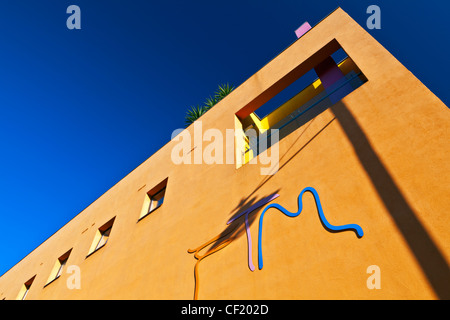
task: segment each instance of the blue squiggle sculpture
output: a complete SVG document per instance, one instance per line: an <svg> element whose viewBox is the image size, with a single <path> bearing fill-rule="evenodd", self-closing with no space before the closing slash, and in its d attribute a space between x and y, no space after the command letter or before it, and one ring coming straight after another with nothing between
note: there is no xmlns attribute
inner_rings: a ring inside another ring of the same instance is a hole
<svg viewBox="0 0 450 320"><path fill-rule="evenodd" d="M338 232L342 231L353 230L356 234L359 239L365 234L359 225L355 224L350 224L339 226L334 226L329 223L326 219L323 212L318 193L314 188L310 187L305 187L301 192L298 197L298 210L296 213L292 213L287 210L279 204L270 204L266 206L261 214L259 224L258 249L258 262L260 271L263 267L263 264L261 242L262 236L262 228L263 218L266 211L271 208L274 208L280 211L286 215L290 217L296 217L301 213L302 209L302 194L308 191L313 194L320 219L325 228L331 231Z"/></svg>

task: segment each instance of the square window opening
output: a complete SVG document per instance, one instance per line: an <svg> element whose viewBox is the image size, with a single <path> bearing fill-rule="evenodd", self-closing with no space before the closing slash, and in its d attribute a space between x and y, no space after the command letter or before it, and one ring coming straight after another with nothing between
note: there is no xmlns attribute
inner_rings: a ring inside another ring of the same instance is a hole
<svg viewBox="0 0 450 320"><path fill-rule="evenodd" d="M58 258L52 270L45 286L46 286L54 281L60 277L66 264L72 249L68 250L68 251Z"/></svg>
<svg viewBox="0 0 450 320"><path fill-rule="evenodd" d="M163 205L165 198L168 178L161 182L146 193L143 206L138 221L145 217L159 208Z"/></svg>
<svg viewBox="0 0 450 320"><path fill-rule="evenodd" d="M36 275L34 276L23 284L16 299L17 300L25 300L28 294L32 284L36 276Z"/></svg>
<svg viewBox="0 0 450 320"><path fill-rule="evenodd" d="M88 254L87 256L91 256L90 255L106 245L110 237L110 235L115 218L115 217L100 227L97 231Z"/></svg>

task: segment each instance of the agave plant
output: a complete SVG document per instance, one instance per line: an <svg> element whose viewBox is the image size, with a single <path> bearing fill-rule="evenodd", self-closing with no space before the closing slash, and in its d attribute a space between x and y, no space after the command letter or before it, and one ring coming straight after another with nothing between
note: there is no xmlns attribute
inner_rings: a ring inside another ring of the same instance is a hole
<svg viewBox="0 0 450 320"><path fill-rule="evenodd" d="M185 121L186 127L188 126L196 120L215 105L229 94L235 88L227 83L228 84L223 84L218 86L218 88L214 94L214 95L206 99L204 105L199 105L191 107L187 112L185 116Z"/></svg>
<svg viewBox="0 0 450 320"><path fill-rule="evenodd" d="M217 90L215 93L214 97L217 101L218 102L221 100L234 90L234 87L229 85L228 82L227 84L219 85Z"/></svg>
<svg viewBox="0 0 450 320"><path fill-rule="evenodd" d="M207 111L210 109L206 106L202 106L198 105L196 106L191 106L189 110L187 112L185 116L185 123L186 127L187 127L196 120Z"/></svg>
<svg viewBox="0 0 450 320"><path fill-rule="evenodd" d="M208 110L214 106L214 105L218 103L218 101L214 95L213 97L209 96L211 97L207 98L204 104L207 109Z"/></svg>

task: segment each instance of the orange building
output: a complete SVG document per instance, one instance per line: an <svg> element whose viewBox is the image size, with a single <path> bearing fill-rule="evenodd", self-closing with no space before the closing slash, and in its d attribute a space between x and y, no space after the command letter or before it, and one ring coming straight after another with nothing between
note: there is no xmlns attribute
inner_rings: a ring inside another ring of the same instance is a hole
<svg viewBox="0 0 450 320"><path fill-rule="evenodd" d="M340 8L308 31L189 127L178 135L0 277L0 299L450 299L450 239L449 235L450 181L450 110L410 72ZM318 78L262 119L258 115L258 109L313 70ZM213 132L223 136L223 161L195 161L195 155L204 156L212 140L195 134L200 124L202 133ZM336 53L344 54L345 58L336 61ZM173 161L181 153L183 162ZM252 140L247 133L252 132L257 139ZM262 148L260 141L267 141L268 145ZM188 148L180 148L182 141Z"/></svg>

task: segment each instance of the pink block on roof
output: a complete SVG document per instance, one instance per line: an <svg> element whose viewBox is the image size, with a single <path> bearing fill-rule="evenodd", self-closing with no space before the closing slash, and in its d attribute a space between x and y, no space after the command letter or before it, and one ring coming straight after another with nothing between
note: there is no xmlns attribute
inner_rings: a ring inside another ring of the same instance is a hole
<svg viewBox="0 0 450 320"><path fill-rule="evenodd" d="M296 31L295 29L295 33L297 37L298 38L302 37L305 33L311 29L311 27L309 23L308 22L304 22Z"/></svg>

